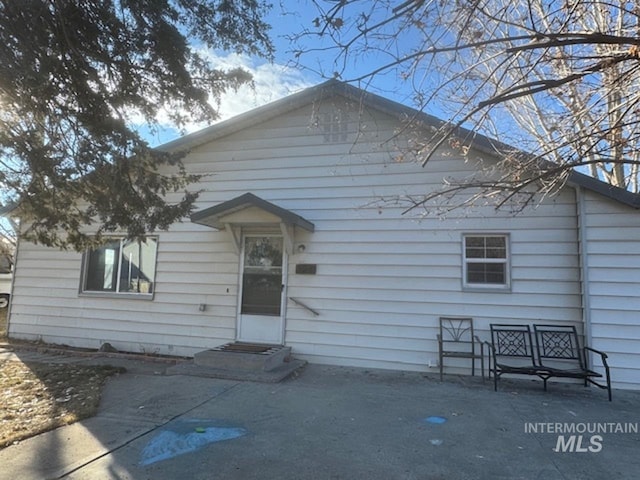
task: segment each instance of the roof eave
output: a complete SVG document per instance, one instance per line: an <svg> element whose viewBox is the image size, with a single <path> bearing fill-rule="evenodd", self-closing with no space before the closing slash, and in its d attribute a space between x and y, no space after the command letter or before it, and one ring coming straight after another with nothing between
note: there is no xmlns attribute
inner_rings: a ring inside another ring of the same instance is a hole
<svg viewBox="0 0 640 480"><path fill-rule="evenodd" d="M568 185L581 187L594 192L623 204L631 207L635 209L640 209L640 194L634 193L622 188L611 185L593 177L574 171L569 174Z"/></svg>
<svg viewBox="0 0 640 480"><path fill-rule="evenodd" d="M216 217L221 217L227 215L235 210L240 209L246 206L255 206L280 218L282 222L288 225L299 227L310 232L315 231L315 225L309 221L289 210L285 209L254 195L250 193L246 193L240 196L206 209L193 213L190 218L193 223L204 225L223 230L224 226L216 221ZM213 221L204 221L213 217Z"/></svg>
<svg viewBox="0 0 640 480"><path fill-rule="evenodd" d="M186 151L214 140L260 123L315 101L325 96L339 95L397 118L412 118L426 124L438 127L446 125L445 121L421 111L337 80L332 79L288 96L225 121L157 147L164 151ZM577 172L571 172L568 184L577 185L634 208L640 208L640 195L610 185L599 180ZM479 152L494 156L503 155L507 152L517 152L527 154L512 146L462 127L456 127L454 134L470 143L471 147Z"/></svg>
<svg viewBox="0 0 640 480"><path fill-rule="evenodd" d="M192 149L221 137L231 134L260 123L303 106L314 100L319 96L342 84L335 80L330 80L321 84L307 88L298 92L275 101L240 114L229 119L184 136L156 147L157 151L178 152Z"/></svg>

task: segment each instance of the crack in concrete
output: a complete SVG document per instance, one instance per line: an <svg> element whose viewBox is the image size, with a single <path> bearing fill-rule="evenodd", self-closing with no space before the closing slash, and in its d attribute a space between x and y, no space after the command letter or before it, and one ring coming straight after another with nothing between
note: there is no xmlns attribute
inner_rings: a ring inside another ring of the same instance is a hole
<svg viewBox="0 0 640 480"><path fill-rule="evenodd" d="M70 469L61 472L57 472L50 480L60 480L72 474L77 472L86 467L107 456L124 448L136 441L160 429L179 418L186 415L223 395L232 390L243 382L238 382L216 393L199 403L171 417L167 420L155 425L151 428L142 432L110 449L101 454L94 457ZM109 413L102 418L109 418Z"/></svg>

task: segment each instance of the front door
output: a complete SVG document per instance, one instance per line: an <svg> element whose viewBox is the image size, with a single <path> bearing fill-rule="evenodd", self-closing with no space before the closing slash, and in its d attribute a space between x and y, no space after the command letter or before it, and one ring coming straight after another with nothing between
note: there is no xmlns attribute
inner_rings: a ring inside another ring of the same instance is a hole
<svg viewBox="0 0 640 480"><path fill-rule="evenodd" d="M241 271L241 290L238 325L238 341L278 344L283 344L283 292L284 288L283 269L283 237L275 235L248 235L244 237Z"/></svg>

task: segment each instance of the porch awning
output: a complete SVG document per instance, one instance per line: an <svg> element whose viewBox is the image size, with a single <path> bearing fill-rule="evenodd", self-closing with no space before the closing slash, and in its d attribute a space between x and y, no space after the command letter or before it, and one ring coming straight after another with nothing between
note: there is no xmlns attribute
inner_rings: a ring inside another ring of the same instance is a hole
<svg viewBox="0 0 640 480"><path fill-rule="evenodd" d="M239 249L241 236L238 229L244 227L279 226L285 238L287 250L291 250L293 242L294 227L298 227L310 232L314 232L314 224L291 211L278 206L250 193L245 194L209 208L193 213L190 218L193 223L208 226L220 230L226 230L230 233L235 245Z"/></svg>

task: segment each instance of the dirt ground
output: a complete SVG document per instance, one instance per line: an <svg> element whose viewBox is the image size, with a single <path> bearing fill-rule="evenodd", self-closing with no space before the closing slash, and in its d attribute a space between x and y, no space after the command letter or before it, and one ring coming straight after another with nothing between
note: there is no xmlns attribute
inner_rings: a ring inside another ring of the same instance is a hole
<svg viewBox="0 0 640 480"><path fill-rule="evenodd" d="M76 365L33 363L29 364L18 361L0 361L0 449L24 439L38 434L94 415L98 407L103 385L110 376L122 372L121 368L106 366L80 366ZM6 309L0 309L0 340L6 340Z"/></svg>
<svg viewBox="0 0 640 480"><path fill-rule="evenodd" d="M122 369L108 366L86 366L51 364L28 364L17 361L5 361L0 364L0 431L0 449L21 440L38 434L94 415L99 405L102 388L108 377L122 371Z"/></svg>

